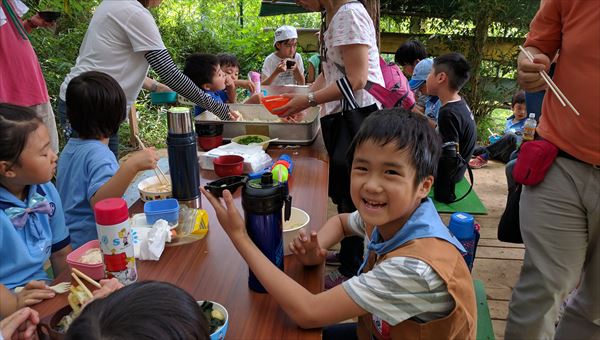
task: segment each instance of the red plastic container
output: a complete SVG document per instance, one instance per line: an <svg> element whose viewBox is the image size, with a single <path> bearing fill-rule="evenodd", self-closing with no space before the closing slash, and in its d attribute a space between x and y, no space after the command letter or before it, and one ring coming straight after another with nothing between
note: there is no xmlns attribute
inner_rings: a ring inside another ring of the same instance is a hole
<svg viewBox="0 0 600 340"><path fill-rule="evenodd" d="M219 177L236 176L243 174L243 166L244 158L240 156L234 155L226 155L224 156L220 156L213 160L214 170Z"/></svg>
<svg viewBox="0 0 600 340"><path fill-rule="evenodd" d="M86 264L79 261L80 259L85 253L88 249L96 248L100 249L100 245L98 240L93 240L86 243L80 247L73 251L67 255L66 261L70 266L71 268L75 268L79 270L90 277L95 280L99 280L105 277L104 265L102 262L98 264Z"/></svg>
<svg viewBox="0 0 600 340"><path fill-rule="evenodd" d="M261 102L272 114L276 115L280 115L284 113L286 112L277 113L274 113L273 110L282 106L286 104L290 101L290 98L284 97L280 95L276 95L272 96L261 97Z"/></svg>
<svg viewBox="0 0 600 340"><path fill-rule="evenodd" d="M204 151L208 151L213 149L221 145L222 145L223 138L222 134L217 136L198 136L197 139L198 144Z"/></svg>

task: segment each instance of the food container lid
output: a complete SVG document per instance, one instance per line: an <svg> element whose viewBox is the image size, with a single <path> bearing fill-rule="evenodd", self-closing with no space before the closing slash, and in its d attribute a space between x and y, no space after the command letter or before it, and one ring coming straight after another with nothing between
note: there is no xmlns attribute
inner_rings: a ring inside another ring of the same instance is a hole
<svg viewBox="0 0 600 340"><path fill-rule="evenodd" d="M107 226L119 224L129 219L129 215L126 201L121 198L108 198L98 202L94 207L95 218L98 225Z"/></svg>
<svg viewBox="0 0 600 340"><path fill-rule="evenodd" d="M473 237L474 233L474 220L473 216L467 213L461 212L457 212L452 214L449 225L448 227L455 237L461 239L465 239Z"/></svg>

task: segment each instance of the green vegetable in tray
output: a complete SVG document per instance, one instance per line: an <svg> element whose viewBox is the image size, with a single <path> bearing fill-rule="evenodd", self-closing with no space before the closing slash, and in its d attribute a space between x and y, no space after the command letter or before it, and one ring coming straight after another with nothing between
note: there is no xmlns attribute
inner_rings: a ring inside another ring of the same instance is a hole
<svg viewBox="0 0 600 340"><path fill-rule="evenodd" d="M263 139L261 137L257 136L248 136L241 138L238 142L238 144L248 145L252 143L262 143L263 141Z"/></svg>
<svg viewBox="0 0 600 340"><path fill-rule="evenodd" d="M213 303L208 301L204 301L200 307L204 315L209 323L209 333L212 334L220 327L225 323L225 318L223 314L218 310L213 308Z"/></svg>

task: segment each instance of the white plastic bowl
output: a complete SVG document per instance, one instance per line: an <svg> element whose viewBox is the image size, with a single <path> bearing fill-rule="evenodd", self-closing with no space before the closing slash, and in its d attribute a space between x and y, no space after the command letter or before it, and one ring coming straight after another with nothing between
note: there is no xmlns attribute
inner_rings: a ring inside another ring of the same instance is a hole
<svg viewBox="0 0 600 340"><path fill-rule="evenodd" d="M138 183L138 188L142 201L146 202L154 200L160 200L174 197L172 196L172 190L159 192L160 191L150 191L146 189L150 186L157 184L161 184L161 182L157 176L153 176L143 180ZM171 178L167 174L166 178L171 185Z"/></svg>
<svg viewBox="0 0 600 340"><path fill-rule="evenodd" d="M213 303L213 310L215 309L221 312L225 317L225 321L223 325L218 328L211 334L210 335L210 340L223 340L225 337L228 328L229 322L229 316L227 311L224 306L218 303L213 301L208 301ZM197 301L198 305L203 305L201 304L205 301L201 300Z"/></svg>
<svg viewBox="0 0 600 340"><path fill-rule="evenodd" d="M289 245L299 234L302 229L307 235L310 233L309 222L310 224L310 218L308 214L303 210L298 208L292 207L290 219L288 221L284 221L283 226L283 235L284 255L288 255L292 254L289 249Z"/></svg>

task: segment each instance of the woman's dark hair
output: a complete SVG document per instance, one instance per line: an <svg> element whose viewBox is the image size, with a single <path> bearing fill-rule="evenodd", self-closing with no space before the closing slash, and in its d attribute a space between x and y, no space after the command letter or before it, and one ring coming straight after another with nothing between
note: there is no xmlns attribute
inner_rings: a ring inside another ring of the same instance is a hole
<svg viewBox="0 0 600 340"><path fill-rule="evenodd" d="M211 84L218 67L220 67L219 59L214 54L208 54L197 53L190 55L186 58L183 73L192 80L196 86L201 87L206 84Z"/></svg>
<svg viewBox="0 0 600 340"><path fill-rule="evenodd" d="M441 140L435 130L429 126L428 119L420 114L398 108L377 111L364 120L348 151L347 158L350 165L353 161L355 149L365 142L370 141L382 146L392 143L400 150L407 150L416 172L415 185L417 185L428 176L436 176L437 168L441 151Z"/></svg>
<svg viewBox="0 0 600 340"><path fill-rule="evenodd" d="M43 122L36 112L29 108L8 104L0 103L0 161L7 161L11 165L17 163L22 152L26 145L29 135L37 129Z"/></svg>
<svg viewBox="0 0 600 340"><path fill-rule="evenodd" d="M208 323L199 306L193 297L182 289L169 283L153 281L146 281L132 284L114 292L105 298L94 301L88 305L70 327L66 335L65 339L115 340L120 339L209 339Z"/></svg>
<svg viewBox="0 0 600 340"><path fill-rule="evenodd" d="M511 108L515 106L517 104L524 104L526 103L525 92L526 91L520 90L513 95L511 102Z"/></svg>
<svg viewBox="0 0 600 340"><path fill-rule="evenodd" d="M90 71L81 74L70 81L66 93L66 113L72 127L79 135L82 139L94 139L107 138L117 133L120 125L125 119L126 115L126 97L121 87L115 79L105 73L94 71Z"/></svg>
<svg viewBox="0 0 600 340"><path fill-rule="evenodd" d="M230 66L237 67L239 70L240 66L238 60L235 55L227 53L218 53L217 56L219 63L221 67L226 67Z"/></svg>
<svg viewBox="0 0 600 340"><path fill-rule="evenodd" d="M412 65L415 61L420 60L426 59L428 56L426 49L419 41L415 40L408 40L399 46L395 54L395 61L397 65L403 66L408 64Z"/></svg>

